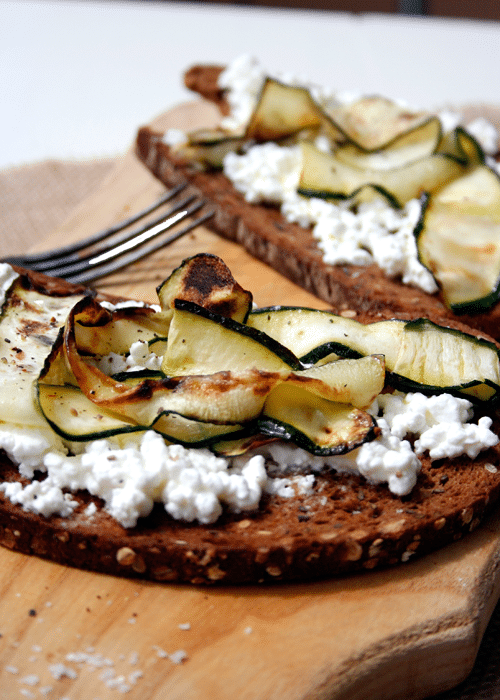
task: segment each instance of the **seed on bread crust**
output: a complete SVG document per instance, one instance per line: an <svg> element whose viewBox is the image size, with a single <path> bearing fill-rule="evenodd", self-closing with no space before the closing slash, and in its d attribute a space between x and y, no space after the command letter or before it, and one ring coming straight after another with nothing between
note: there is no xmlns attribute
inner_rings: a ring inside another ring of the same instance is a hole
<svg viewBox="0 0 500 700"><path fill-rule="evenodd" d="M123 566L131 566L136 559L136 552L129 547L122 547L117 551L116 555L116 559L119 564Z"/></svg>

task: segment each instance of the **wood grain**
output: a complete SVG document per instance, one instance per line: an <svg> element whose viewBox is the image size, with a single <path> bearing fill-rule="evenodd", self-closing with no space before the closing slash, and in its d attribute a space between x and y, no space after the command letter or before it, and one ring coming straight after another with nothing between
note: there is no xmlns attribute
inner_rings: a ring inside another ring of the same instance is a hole
<svg viewBox="0 0 500 700"><path fill-rule="evenodd" d="M3 698L36 697L109 700L127 692L127 699L172 700L348 700L417 700L446 689L463 680L471 668L486 625L499 596L500 515L495 515L467 538L439 552L393 569L314 584L210 589L132 581L71 569L3 549L0 553L0 682ZM155 301L154 288L185 256L205 250L222 256L242 285L253 290L258 304L286 302L324 307L322 303L250 257L238 247L200 228L174 245L99 284L101 289ZM99 191L86 200L39 248L82 236L153 200L162 189L130 152L124 156ZM207 120L207 113L186 104L157 122L174 126ZM181 650L187 655L181 664L174 652Z"/></svg>

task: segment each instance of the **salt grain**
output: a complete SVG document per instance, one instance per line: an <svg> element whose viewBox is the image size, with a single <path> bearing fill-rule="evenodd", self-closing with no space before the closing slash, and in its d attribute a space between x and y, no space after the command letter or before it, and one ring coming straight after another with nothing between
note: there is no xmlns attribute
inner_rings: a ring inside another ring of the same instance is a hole
<svg viewBox="0 0 500 700"><path fill-rule="evenodd" d="M40 682L40 677L34 674L30 675L26 676L18 681L21 683L26 685L35 686Z"/></svg>
<svg viewBox="0 0 500 700"><path fill-rule="evenodd" d="M175 664L182 664L188 657L187 653L183 650L177 650L177 651L169 655L170 660Z"/></svg>
<svg viewBox="0 0 500 700"><path fill-rule="evenodd" d="M167 652L159 647L156 647L156 646L152 648L155 649L157 654L158 658L168 658L168 656L169 656Z"/></svg>
<svg viewBox="0 0 500 700"><path fill-rule="evenodd" d="M72 679L77 679L78 675L75 670L71 668L66 666L62 663L57 663L49 666L49 670L51 674L56 680L60 680L65 677Z"/></svg>
<svg viewBox="0 0 500 700"><path fill-rule="evenodd" d="M129 657L129 664L131 665L135 665L137 664L139 660L139 656L137 652L132 652Z"/></svg>
<svg viewBox="0 0 500 700"><path fill-rule="evenodd" d="M68 661L80 664L86 664L95 668L109 667L114 665L114 662L110 659L98 654L79 652L74 652L66 655L66 661Z"/></svg>
<svg viewBox="0 0 500 700"><path fill-rule="evenodd" d="M139 679L141 679L144 675L142 671L138 670L130 674L128 678L129 683L133 685L135 685Z"/></svg>

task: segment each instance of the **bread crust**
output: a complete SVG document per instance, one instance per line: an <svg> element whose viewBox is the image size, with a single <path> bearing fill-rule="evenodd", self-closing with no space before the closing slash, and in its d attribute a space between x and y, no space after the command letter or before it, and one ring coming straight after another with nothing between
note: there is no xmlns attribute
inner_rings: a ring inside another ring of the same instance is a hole
<svg viewBox="0 0 500 700"><path fill-rule="evenodd" d="M488 310L472 314L457 315L447 308L439 294L429 294L418 288L402 284L399 279L389 277L375 264L367 266L326 264L310 229L286 221L276 206L250 204L234 188L229 180L221 172L203 172L189 164L177 159L162 139L162 134L144 126L138 132L135 151L153 174L168 187L187 181L193 194L206 198L215 208L215 216L205 224L221 235L242 245L250 254L277 270L292 281L328 303L335 312L370 316L373 320L391 317L425 317L439 323L463 324L495 338L500 339L500 302ZM223 67L197 65L185 73L185 84L204 98L217 104L223 115L227 108L223 94L216 84Z"/></svg>
<svg viewBox="0 0 500 700"><path fill-rule="evenodd" d="M175 521L159 505L133 529L125 529L106 512L101 501L85 492L73 494L79 505L70 517L51 516L47 518L24 510L0 493L0 544L11 549L73 567L120 576L145 578L157 581L199 584L241 584L320 579L400 564L457 540L476 528L498 499L500 488L500 448L499 444L472 460L464 456L432 463L427 457L421 458L422 469L411 495L401 498L393 495L385 485L373 485L361 477L326 471L317 475L313 494L298 494L293 498L265 495L258 510L240 514L224 513L215 524L204 525ZM28 273L24 280L48 294L81 293L82 288L43 275ZM27 482L5 455L0 453L0 482ZM498 433L500 422L497 416L492 428ZM88 505L95 504L94 514L89 515Z"/></svg>

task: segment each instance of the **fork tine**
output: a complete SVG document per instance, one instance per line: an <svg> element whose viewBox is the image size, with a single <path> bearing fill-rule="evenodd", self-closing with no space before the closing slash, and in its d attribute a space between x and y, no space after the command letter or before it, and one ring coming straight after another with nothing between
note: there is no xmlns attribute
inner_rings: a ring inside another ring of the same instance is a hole
<svg viewBox="0 0 500 700"><path fill-rule="evenodd" d="M94 260L94 265L87 264L87 269L73 273L68 272L64 278L73 283L88 283L115 272L149 255L163 247L168 245L189 232L213 216L214 212L210 210L190 222L181 229L176 231L165 239L157 237L176 223L192 214L194 209L199 209L205 202L198 202L192 209L177 213L171 219L159 224L150 231L147 240L151 241L146 245L142 245L143 240L139 241L126 256L121 252L112 258L108 256L103 261L103 256L99 256L100 260ZM136 241L130 241L131 245Z"/></svg>
<svg viewBox="0 0 500 700"><path fill-rule="evenodd" d="M194 195L185 197L159 216L139 227L127 231L120 236L115 236L111 238L107 238L99 247L84 255L73 253L59 258L43 261L31 266L32 269L56 276L64 276L67 268L71 266L78 266L91 260L98 255L106 253L117 249L128 241L136 238L162 222L170 218L177 212L183 209L195 199Z"/></svg>
<svg viewBox="0 0 500 700"><path fill-rule="evenodd" d="M174 198L186 187L185 182L164 194L152 204L132 216L77 242L51 250L31 254L7 256L1 260L4 262L39 271L48 271L67 261L80 259L75 253L103 241L149 215ZM169 214L156 218L156 224Z"/></svg>
<svg viewBox="0 0 500 700"><path fill-rule="evenodd" d="M204 201L199 200L188 209L175 210L170 212L170 216L165 220L151 227L144 227L138 232L136 236L119 242L117 246L108 247L103 251L100 250L91 255L84 258L79 258L74 262L71 261L51 270L52 275L68 279L72 276L93 268L104 262L117 258L128 250L137 247L143 243L175 225L179 221L196 212L204 205Z"/></svg>

